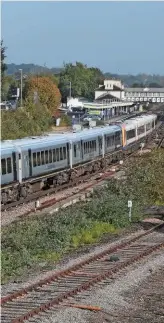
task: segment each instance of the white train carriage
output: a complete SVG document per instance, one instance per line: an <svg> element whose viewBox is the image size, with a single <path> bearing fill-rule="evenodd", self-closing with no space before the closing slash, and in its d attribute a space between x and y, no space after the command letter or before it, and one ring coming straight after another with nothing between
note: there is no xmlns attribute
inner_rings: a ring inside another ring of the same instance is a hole
<svg viewBox="0 0 164 323"><path fill-rule="evenodd" d="M157 120L157 116L153 114L149 115L144 115L133 118L126 120L122 126L123 136L123 145L124 147L129 145L135 142L136 141L141 139L145 137L151 133L155 128Z"/></svg>
<svg viewBox="0 0 164 323"><path fill-rule="evenodd" d="M9 141L5 141L4 143L1 143L1 185L2 185L15 182L17 179L17 171L16 166L18 162L19 156L17 149L13 144L13 143Z"/></svg>

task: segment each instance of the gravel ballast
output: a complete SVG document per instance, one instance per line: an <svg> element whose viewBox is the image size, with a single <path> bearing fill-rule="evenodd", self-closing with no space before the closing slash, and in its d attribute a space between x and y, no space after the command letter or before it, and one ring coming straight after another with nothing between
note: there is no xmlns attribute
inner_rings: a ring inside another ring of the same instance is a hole
<svg viewBox="0 0 164 323"><path fill-rule="evenodd" d="M139 300L144 298L144 293L146 281L149 279L153 280L152 275L157 275L159 271L161 273L158 284L161 289L164 282L164 256L162 250L155 255L151 256L148 262L145 258L140 265L134 265L125 270L121 275L119 274L116 280L109 279L100 284L88 291L80 294L74 298L69 299L65 304L72 304L70 303L87 305L98 306L102 308L102 312L92 312L75 308L61 306L63 307L60 310L54 309L54 313L50 310L50 315L43 316L43 318L36 318L35 322L70 323L113 322L128 322L133 323L142 322L163 322L164 316L151 313L148 308L146 309L138 305ZM151 289L149 285L153 300L153 291L155 295L157 291ZM138 299L134 297L137 293L139 294ZM162 307L162 294L161 296L161 309ZM164 286L163 288L163 298L164 296ZM163 283L160 279L163 278Z"/></svg>

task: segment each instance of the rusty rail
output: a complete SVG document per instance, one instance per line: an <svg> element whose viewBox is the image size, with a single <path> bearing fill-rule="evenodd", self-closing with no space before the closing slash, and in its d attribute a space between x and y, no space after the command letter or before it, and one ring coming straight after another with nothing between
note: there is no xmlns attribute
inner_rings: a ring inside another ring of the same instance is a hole
<svg viewBox="0 0 164 323"><path fill-rule="evenodd" d="M48 286L56 282L57 285L61 281L63 285L63 282L67 283L69 287L67 292L62 292L56 297L52 297L52 300L45 303L16 318L12 320L13 323L22 322L35 315L60 303L64 300L71 296L76 295L77 293L87 289L98 282L114 275L115 273L141 259L142 257L147 256L156 250L164 246L164 241L157 243L150 247L147 248L146 249L144 243L142 247L142 238L148 236L155 231L163 227L163 224L160 224L149 230L127 241L108 248L104 251L88 258L87 260L81 261L77 264L68 268L68 269L57 272L45 279L31 285L14 293L2 298L1 302L2 310L2 323L3 321L3 307L7 311L8 303L10 308L16 304L18 298L18 305L22 298L26 298L31 293L35 293L39 300L38 290L44 292L40 289L46 287L47 291ZM130 251L132 254L131 258L124 261L115 265L110 266L108 261L109 270L107 268L107 264L104 268L104 261L106 261L106 257L104 260L103 258L114 252L120 252L126 255L126 250ZM95 268L97 262L101 264L103 270L99 275ZM72 277L78 281L75 287L69 284L69 280ZM87 275L87 266L90 266L92 263L92 275ZM79 286L79 279L83 278L86 278L81 282ZM79 272L77 271L83 267L83 272ZM140 240L140 244L135 245L135 243ZM137 252L136 256L133 254ZM67 278L68 282L64 280ZM80 275L76 275L77 272Z"/></svg>

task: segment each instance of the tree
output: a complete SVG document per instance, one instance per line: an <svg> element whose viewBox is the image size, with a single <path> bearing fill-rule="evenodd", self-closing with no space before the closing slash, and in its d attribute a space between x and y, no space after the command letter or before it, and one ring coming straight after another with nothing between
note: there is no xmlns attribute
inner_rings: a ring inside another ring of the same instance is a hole
<svg viewBox="0 0 164 323"><path fill-rule="evenodd" d="M144 83L134 83L134 85L133 83L131 87L134 88L142 88L146 87L142 84Z"/></svg>
<svg viewBox="0 0 164 323"><path fill-rule="evenodd" d="M3 40L1 40L1 87L2 99L4 99L4 85L5 71L7 70L7 66L4 61L6 57L5 53L6 49L7 48L3 46Z"/></svg>
<svg viewBox="0 0 164 323"><path fill-rule="evenodd" d="M101 84L104 78L103 74L99 69L95 68L89 68L85 65L79 62L76 62L76 65L71 64L66 64L65 63L64 68L60 74L59 88L62 95L62 98L63 102L66 102L66 99L69 95L69 91L70 83L71 81L71 95L74 97L84 97L88 99L93 100L94 96L94 92L96 88L100 84Z"/></svg>
<svg viewBox="0 0 164 323"><path fill-rule="evenodd" d="M24 91L24 98L29 98L33 100L34 101L35 92L37 93L38 99L41 105L45 106L51 113L53 115L58 108L60 104L61 98L60 92L59 90L50 77L39 76L35 76L27 79L25 84Z"/></svg>
<svg viewBox="0 0 164 323"><path fill-rule="evenodd" d="M148 87L153 88L161 88L163 87L159 84L154 82L150 83L149 83Z"/></svg>
<svg viewBox="0 0 164 323"><path fill-rule="evenodd" d="M52 124L52 118L50 113L48 109L46 109L43 105L39 104L34 104L31 99L27 99L26 101L25 99L25 106L24 108L20 108L14 111L2 111L1 116L2 121L1 132L1 138L2 140L13 139L21 138L29 136L33 136L42 134L45 131L49 130Z"/></svg>

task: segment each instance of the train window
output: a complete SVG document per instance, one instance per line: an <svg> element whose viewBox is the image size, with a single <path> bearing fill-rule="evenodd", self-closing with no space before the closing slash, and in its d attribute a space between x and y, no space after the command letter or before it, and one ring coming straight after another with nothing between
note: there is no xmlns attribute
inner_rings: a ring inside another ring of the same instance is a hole
<svg viewBox="0 0 164 323"><path fill-rule="evenodd" d="M44 151L41 151L41 165L44 165L45 164Z"/></svg>
<svg viewBox="0 0 164 323"><path fill-rule="evenodd" d="M49 162L48 150L46 150L45 153L45 163L48 164Z"/></svg>
<svg viewBox="0 0 164 323"><path fill-rule="evenodd" d="M36 153L33 153L33 167L36 167L37 166L36 159Z"/></svg>
<svg viewBox="0 0 164 323"><path fill-rule="evenodd" d="M63 160L63 155L62 146L60 149L60 160Z"/></svg>
<svg viewBox="0 0 164 323"><path fill-rule="evenodd" d="M101 150L102 148L102 138L99 138L99 146ZM94 151L95 149L95 141L94 143Z"/></svg>
<svg viewBox="0 0 164 323"><path fill-rule="evenodd" d="M49 150L49 163L52 163L52 150Z"/></svg>
<svg viewBox="0 0 164 323"><path fill-rule="evenodd" d="M135 138L135 129L134 129L127 131L127 140L134 138Z"/></svg>
<svg viewBox="0 0 164 323"><path fill-rule="evenodd" d="M145 126L144 125L139 127L138 126L137 133L138 136L144 133L145 131Z"/></svg>
<svg viewBox="0 0 164 323"><path fill-rule="evenodd" d="M63 147L63 158L65 161L66 157L66 147Z"/></svg>
<svg viewBox="0 0 164 323"><path fill-rule="evenodd" d="M37 152L37 166L40 166L41 164L40 152Z"/></svg>
<svg viewBox="0 0 164 323"><path fill-rule="evenodd" d="M119 131L115 133L115 145L121 144L120 143L120 132Z"/></svg>
<svg viewBox="0 0 164 323"><path fill-rule="evenodd" d="M56 160L59 161L59 148L57 148L56 151Z"/></svg>
<svg viewBox="0 0 164 323"><path fill-rule="evenodd" d="M86 154L88 154L89 150L89 142L86 142Z"/></svg>
<svg viewBox="0 0 164 323"><path fill-rule="evenodd" d="M146 126L146 131L149 131L150 130L152 126L151 127L151 123L148 123Z"/></svg>
<svg viewBox="0 0 164 323"><path fill-rule="evenodd" d="M89 141L88 144L88 153L92 152L91 151L91 141Z"/></svg>
<svg viewBox="0 0 164 323"><path fill-rule="evenodd" d="M94 152L95 151L95 147L96 141L94 140L93 139L90 143L90 152Z"/></svg>
<svg viewBox="0 0 164 323"><path fill-rule="evenodd" d="M12 158L7 158L7 172L8 174L12 173L11 159Z"/></svg>
<svg viewBox="0 0 164 323"><path fill-rule="evenodd" d="M84 143L84 155L86 152L86 143Z"/></svg>
<svg viewBox="0 0 164 323"><path fill-rule="evenodd" d="M87 141L85 144L85 152L87 155Z"/></svg>
<svg viewBox="0 0 164 323"><path fill-rule="evenodd" d="M107 148L110 147L112 147L114 143L115 140L114 135L112 136L108 136L106 139L106 144Z"/></svg>
<svg viewBox="0 0 164 323"><path fill-rule="evenodd" d="M6 173L6 160L5 159L1 159L1 165L2 175L5 175Z"/></svg>
<svg viewBox="0 0 164 323"><path fill-rule="evenodd" d="M53 149L53 162L56 162L56 149Z"/></svg>
<svg viewBox="0 0 164 323"><path fill-rule="evenodd" d="M94 152L94 141L92 141L91 140L90 145L91 152Z"/></svg>
<svg viewBox="0 0 164 323"><path fill-rule="evenodd" d="M74 157L76 158L77 157L76 154L77 150L76 152L76 144L74 144Z"/></svg>
<svg viewBox="0 0 164 323"><path fill-rule="evenodd" d="M87 154L87 142L85 142L84 145L84 154Z"/></svg>

